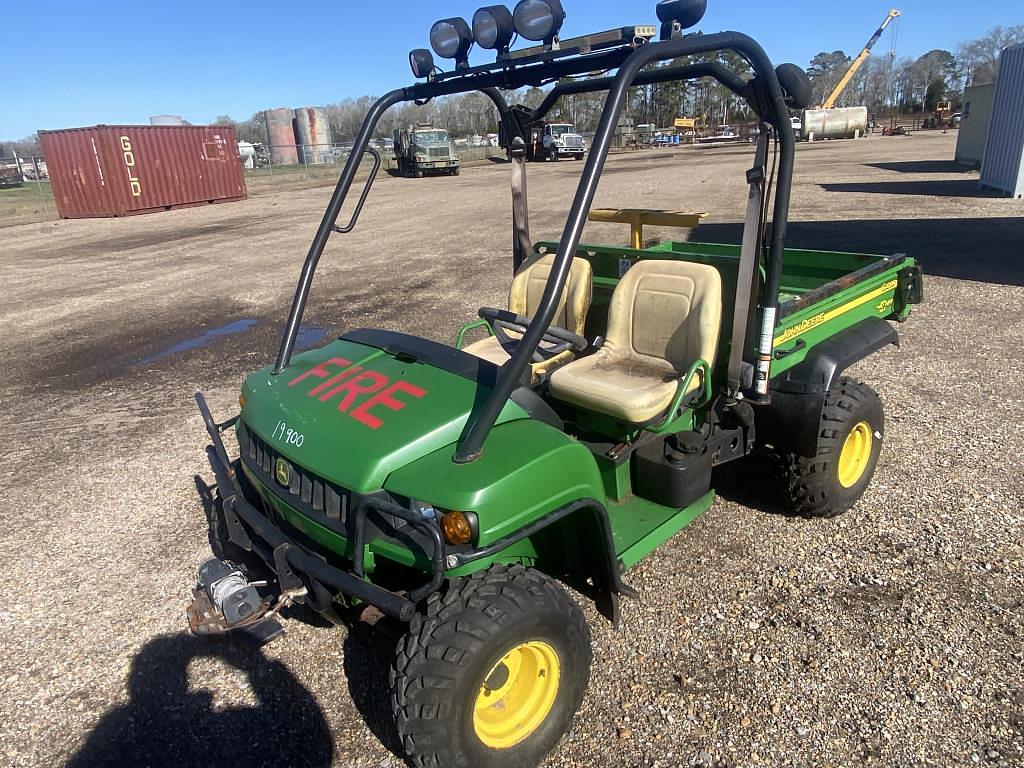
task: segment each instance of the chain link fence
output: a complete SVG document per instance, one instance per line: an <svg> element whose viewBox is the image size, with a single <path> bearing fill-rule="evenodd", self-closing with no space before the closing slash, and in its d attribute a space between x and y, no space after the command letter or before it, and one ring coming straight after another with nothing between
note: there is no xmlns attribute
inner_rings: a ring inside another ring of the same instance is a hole
<svg viewBox="0 0 1024 768"><path fill-rule="evenodd" d="M351 142L326 145L268 145L241 143L239 147L249 196L256 196L296 190L334 186L353 149ZM58 216L44 158L0 158L0 228L56 220ZM454 148L463 167L506 161L506 149L496 145L496 138L488 136L454 140ZM631 152L673 145L674 141L664 138L672 131L634 130L617 134L612 140L612 152ZM398 176L398 165L391 139L375 139L370 146L381 156L381 172ZM368 152L361 162L360 178L368 175L374 162ZM588 149L592 145L593 133L583 133ZM690 136L681 143L693 142Z"/></svg>
<svg viewBox="0 0 1024 768"><path fill-rule="evenodd" d="M0 227L55 220L57 216L45 161L38 157L0 157Z"/></svg>

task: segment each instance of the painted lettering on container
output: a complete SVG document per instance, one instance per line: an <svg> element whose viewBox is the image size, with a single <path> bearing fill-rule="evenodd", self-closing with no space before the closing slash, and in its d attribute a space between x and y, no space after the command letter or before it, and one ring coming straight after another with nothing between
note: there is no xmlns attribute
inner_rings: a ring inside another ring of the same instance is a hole
<svg viewBox="0 0 1024 768"><path fill-rule="evenodd" d="M120 142L124 161L127 171L131 190L133 197L141 197L142 191L141 185L136 168L136 160L132 144L130 138L126 136L120 136Z"/></svg>

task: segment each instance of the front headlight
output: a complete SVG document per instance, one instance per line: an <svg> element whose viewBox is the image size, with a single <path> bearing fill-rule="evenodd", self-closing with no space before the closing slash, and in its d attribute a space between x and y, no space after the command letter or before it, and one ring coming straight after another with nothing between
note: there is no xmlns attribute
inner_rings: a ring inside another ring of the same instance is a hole
<svg viewBox="0 0 1024 768"><path fill-rule="evenodd" d="M479 522L476 513L448 510L414 499L409 502L411 510L418 513L426 520L436 520L440 526L444 540L449 546L461 546L477 542L479 535Z"/></svg>
<svg viewBox="0 0 1024 768"><path fill-rule="evenodd" d="M426 154L420 153L416 153L414 157L418 160L422 160L424 161L428 159Z"/></svg>

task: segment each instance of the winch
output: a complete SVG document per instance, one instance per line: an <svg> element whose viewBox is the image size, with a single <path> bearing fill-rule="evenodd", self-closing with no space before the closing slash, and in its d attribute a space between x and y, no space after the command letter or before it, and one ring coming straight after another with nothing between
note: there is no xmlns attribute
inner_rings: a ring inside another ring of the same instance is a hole
<svg viewBox="0 0 1024 768"><path fill-rule="evenodd" d="M250 582L241 568L230 562L211 558L199 568L196 586L193 590L193 601L187 610L190 628L196 635L213 635L231 632L243 632L262 644L284 632L283 628L274 616L287 600L279 600L277 605L273 606L261 596L257 588L261 584Z"/></svg>

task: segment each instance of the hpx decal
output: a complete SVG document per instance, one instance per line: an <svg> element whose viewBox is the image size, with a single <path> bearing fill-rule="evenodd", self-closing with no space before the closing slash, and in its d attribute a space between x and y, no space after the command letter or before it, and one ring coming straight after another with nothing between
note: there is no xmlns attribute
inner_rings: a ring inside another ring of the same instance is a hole
<svg viewBox="0 0 1024 768"><path fill-rule="evenodd" d="M289 383L290 388L311 377L323 381L309 391L308 395L325 403L337 400L337 409L374 430L378 429L384 424L379 414L381 408L396 412L403 410L409 404L397 398L402 394L419 399L427 395L427 391L405 381L392 381L381 373L352 365L351 361L340 358L331 358L307 371Z"/></svg>

